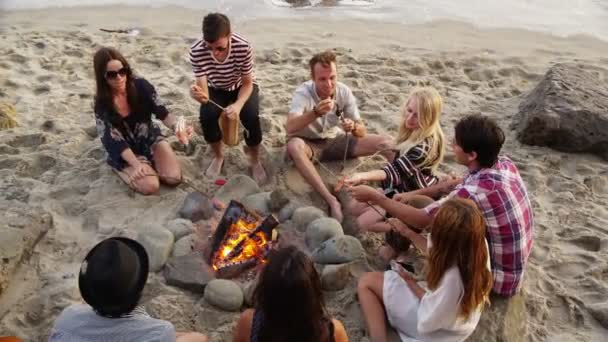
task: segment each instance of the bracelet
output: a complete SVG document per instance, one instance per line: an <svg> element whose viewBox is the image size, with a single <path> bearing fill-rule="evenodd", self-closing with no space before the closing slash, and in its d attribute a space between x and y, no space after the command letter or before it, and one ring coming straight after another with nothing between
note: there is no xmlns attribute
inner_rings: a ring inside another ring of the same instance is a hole
<svg viewBox="0 0 608 342"><path fill-rule="evenodd" d="M313 114L314 112L315 116L320 117L321 115L318 111L315 105L313 108Z"/></svg>

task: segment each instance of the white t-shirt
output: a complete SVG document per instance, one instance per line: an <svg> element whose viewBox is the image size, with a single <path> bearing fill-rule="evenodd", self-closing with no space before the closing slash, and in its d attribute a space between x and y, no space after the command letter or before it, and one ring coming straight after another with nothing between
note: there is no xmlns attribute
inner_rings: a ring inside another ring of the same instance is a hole
<svg viewBox="0 0 608 342"><path fill-rule="evenodd" d="M360 115L355 98L348 86L340 82L336 83L336 91L334 100L336 105L330 112L320 117L301 130L291 135L293 136L310 139L328 139L335 138L342 130L339 124L340 122L338 117L335 111L340 110L345 118L351 119L355 121L360 120ZM289 111L290 115L295 116L302 115L306 112L312 111L317 103L321 101L316 92L314 81L310 80L300 85L296 90L293 96Z"/></svg>

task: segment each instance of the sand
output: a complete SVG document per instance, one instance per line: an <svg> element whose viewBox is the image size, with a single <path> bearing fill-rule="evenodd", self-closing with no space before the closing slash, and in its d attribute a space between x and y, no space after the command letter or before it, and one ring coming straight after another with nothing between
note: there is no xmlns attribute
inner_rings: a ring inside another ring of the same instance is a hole
<svg viewBox="0 0 608 342"><path fill-rule="evenodd" d="M256 76L262 90L261 111L266 164L273 178L263 189L284 188L304 202L325 208L289 164L283 162L286 111L294 88L308 78L307 59L315 52L331 47L338 52L340 79L352 87L370 132L394 135L399 119L396 112L413 85L433 85L443 94L446 108L441 122L449 139L453 136L453 125L466 114L480 112L495 118L508 134L504 152L518 164L531 196L535 215L534 246L524 285L528 305L529 341L600 341L608 332L589 313L589 307L608 299L608 164L591 155L561 153L545 148L520 145L509 126L520 102L553 63L567 61L607 66L608 43L585 36L562 38L522 30L504 29L480 29L458 22L437 22L413 26L366 21L314 19L300 20L239 20L235 23L236 30L252 40L256 49ZM132 235L134 225L173 219L189 188L162 189L159 196L145 197L131 193L107 167L99 139L88 135L93 126L92 97L94 90L92 55L101 44L120 48L137 72L153 83L172 112L197 121L198 105L188 97L188 85L194 80L187 58L188 47L200 34L201 12L176 8L147 9L108 7L12 12L1 12L0 41L0 101L16 105L20 127L3 131L0 137L0 184L6 190L30 206L40 206L53 215L54 227L36 246L31 257L0 298L0 334L15 334L29 341L45 341L52 323L63 307L80 300L75 276L83 256L96 242L112 234ZM155 316L172 321L179 330L198 330L207 333L213 341L229 341L238 315L199 305L200 296L166 286L161 275L151 274L144 302ZM354 278L345 290L326 294L330 311L344 322L352 341L366 341L355 296L356 282ZM201 137L196 137L197 147L193 155L178 154L186 177L211 195L218 187L202 176L212 153ZM242 148L228 149L224 174L248 173ZM99 28L127 28L140 27L139 36L102 33ZM361 236L373 265L379 237ZM449 152L441 171L464 172ZM83 224L89 215L100 218L97 231ZM381 165L373 161L368 167Z"/></svg>

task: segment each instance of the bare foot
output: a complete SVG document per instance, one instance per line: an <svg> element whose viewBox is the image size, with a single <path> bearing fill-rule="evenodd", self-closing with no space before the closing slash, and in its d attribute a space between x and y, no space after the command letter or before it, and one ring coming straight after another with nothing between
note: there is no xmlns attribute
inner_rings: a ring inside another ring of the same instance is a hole
<svg viewBox="0 0 608 342"><path fill-rule="evenodd" d="M220 175L222 167L224 161L223 157L214 157L211 163L205 173L206 176L211 177L216 177Z"/></svg>
<svg viewBox="0 0 608 342"><path fill-rule="evenodd" d="M335 218L340 224L343 220L343 216L340 202L334 197L333 200L329 201L328 204L330 208L331 217Z"/></svg>
<svg viewBox="0 0 608 342"><path fill-rule="evenodd" d="M266 182L267 176L267 175L264 168L261 163L262 162L258 162L253 165L252 164L251 170L252 168L252 175L254 179L258 184L262 184Z"/></svg>

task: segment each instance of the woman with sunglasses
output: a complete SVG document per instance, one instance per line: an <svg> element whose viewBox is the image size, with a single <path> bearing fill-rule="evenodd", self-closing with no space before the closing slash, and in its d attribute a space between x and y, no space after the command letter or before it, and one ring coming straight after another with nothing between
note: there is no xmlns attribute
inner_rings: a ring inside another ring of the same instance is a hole
<svg viewBox="0 0 608 342"><path fill-rule="evenodd" d="M152 113L168 127L173 129L176 125L176 119L161 102L153 86L143 78L135 76L126 59L114 48L102 47L94 54L94 68L96 80L95 113L97 130L108 155L108 163L131 188L145 195L157 193L160 181L168 185L178 185L181 181L181 168L175 155L159 128L152 120ZM191 135L192 127L186 127L187 133Z"/></svg>

